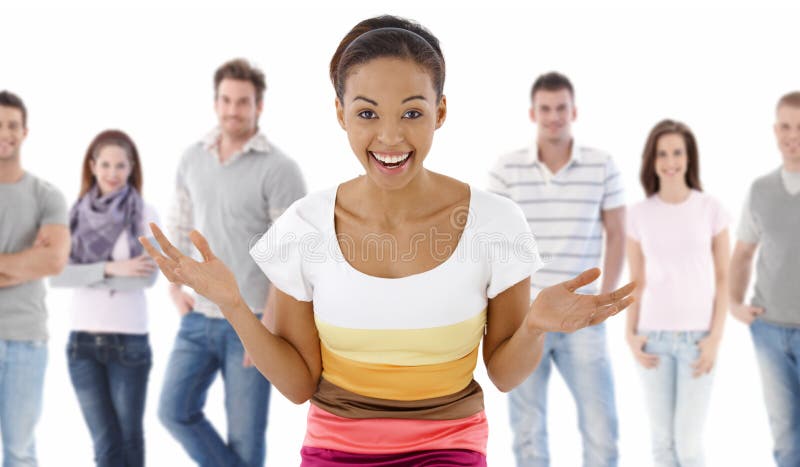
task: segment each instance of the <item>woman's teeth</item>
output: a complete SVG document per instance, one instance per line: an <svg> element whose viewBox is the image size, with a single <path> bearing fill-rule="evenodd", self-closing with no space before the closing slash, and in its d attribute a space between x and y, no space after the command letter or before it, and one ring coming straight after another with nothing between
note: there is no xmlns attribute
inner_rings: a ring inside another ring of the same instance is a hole
<svg viewBox="0 0 800 467"><path fill-rule="evenodd" d="M394 155L384 154L373 152L369 152L373 157L384 165L389 166L397 166L401 164L406 161L411 154L411 152L406 153L398 155Z"/></svg>

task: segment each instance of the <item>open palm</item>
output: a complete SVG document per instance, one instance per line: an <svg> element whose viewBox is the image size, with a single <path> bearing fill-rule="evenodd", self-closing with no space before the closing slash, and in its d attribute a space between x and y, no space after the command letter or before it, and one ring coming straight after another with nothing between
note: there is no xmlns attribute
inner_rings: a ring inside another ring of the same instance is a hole
<svg viewBox="0 0 800 467"><path fill-rule="evenodd" d="M630 283L608 294L596 295L586 295L574 293L577 289L591 283L599 277L600 269L594 268L586 271L572 279L544 289L539 293L533 303L526 319L529 326L548 332L572 332L582 328L600 323L630 305L634 299L631 294L635 288L635 283Z"/></svg>
<svg viewBox="0 0 800 467"><path fill-rule="evenodd" d="M228 267L218 258L213 254L207 241L196 229L188 235L203 257L203 261L197 261L182 253L176 247L172 245L156 224L150 223L151 230L156 240L165 254L161 254L144 236L139 238L146 251L153 259L170 282L186 285L222 308L228 308L233 306L242 298L235 277Z"/></svg>

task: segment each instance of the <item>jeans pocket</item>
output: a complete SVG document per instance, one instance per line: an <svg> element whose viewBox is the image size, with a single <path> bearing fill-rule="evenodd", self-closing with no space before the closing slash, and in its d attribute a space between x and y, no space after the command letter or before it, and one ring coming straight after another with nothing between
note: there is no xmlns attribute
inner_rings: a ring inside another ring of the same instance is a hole
<svg viewBox="0 0 800 467"><path fill-rule="evenodd" d="M146 344L142 345L126 345L122 346L119 352L119 361L123 366L136 367L147 366L151 364L152 358L151 350L149 345Z"/></svg>

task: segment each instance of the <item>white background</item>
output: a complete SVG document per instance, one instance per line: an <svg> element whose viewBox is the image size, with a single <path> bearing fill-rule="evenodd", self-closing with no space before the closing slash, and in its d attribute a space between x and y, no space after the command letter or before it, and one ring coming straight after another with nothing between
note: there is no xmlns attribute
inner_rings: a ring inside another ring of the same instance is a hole
<svg viewBox="0 0 800 467"><path fill-rule="evenodd" d="M81 159L92 137L105 128L121 128L135 139L144 161L144 196L164 217L170 204L175 166L183 149L214 126L212 76L216 67L230 57L245 56L265 69L268 85L261 125L270 139L300 163L311 190L328 187L358 174L360 169L334 116L334 95L327 77L327 64L341 37L360 19L387 12L416 19L439 36L447 62L448 121L437 134L428 167L484 187L487 169L497 155L527 145L535 132L527 117L529 87L538 74L554 69L567 73L575 85L579 117L574 131L582 142L611 152L623 171L630 202L643 198L637 179L642 147L651 125L666 116L683 120L695 131L700 147L702 180L707 191L721 199L737 220L745 191L753 178L778 166L780 159L772 133L774 103L782 93L800 88L797 29L798 9L757 9L747 4L642 8L626 1L603 5L572 3L562 7L515 6L504 2L466 3L459 7L436 7L378 0L336 7L305 5L283 8L248 2L219 5L209 2L110 8L90 2L69 9L59 6L0 6L0 87L20 94L28 105L30 134L22 149L25 168L58 185L72 204L78 191ZM771 463L771 443L752 346L745 327L729 320L719 359L706 436L708 466L765 466ZM48 297L51 338L43 415L37 432L41 465L91 466L92 446L67 375L64 346L67 335L69 291L51 290ZM154 360L146 414L147 459L150 465L191 466L189 459L156 419L156 410L164 369L178 322L163 279L148 292ZM620 425L621 466L649 465L649 429L639 381L623 336L623 316L611 321L607 334L614 368ZM553 466L580 466L581 447L571 395L555 372L550 388L550 437ZM296 407L274 392L268 434L269 466L298 465L307 407ZM496 466L513 465L505 396L492 387L480 366L477 377L484 387L490 424L489 463ZM208 414L224 434L220 384L215 384L208 398Z"/></svg>

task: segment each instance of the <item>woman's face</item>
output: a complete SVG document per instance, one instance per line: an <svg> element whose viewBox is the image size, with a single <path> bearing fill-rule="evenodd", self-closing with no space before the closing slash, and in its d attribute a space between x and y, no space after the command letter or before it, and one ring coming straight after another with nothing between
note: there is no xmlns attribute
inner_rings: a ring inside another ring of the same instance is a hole
<svg viewBox="0 0 800 467"><path fill-rule="evenodd" d="M423 162L431 147L434 131L444 123L446 112L446 104L444 96L438 103L430 74L413 60L386 57L374 59L353 69L346 79L342 100L336 99L338 121L347 134L351 147L371 180L381 188L390 190L404 187L421 171Z"/></svg>
<svg viewBox="0 0 800 467"><path fill-rule="evenodd" d="M688 159L684 137L678 133L668 133L659 137L656 144L655 171L662 186L667 183L674 183L677 181L684 181L688 166Z"/></svg>
<svg viewBox="0 0 800 467"><path fill-rule="evenodd" d="M98 186L102 195L106 195L115 191L126 185L132 170L132 165L125 149L119 146L111 144L101 148L95 159L91 161L91 170L97 181Z"/></svg>

